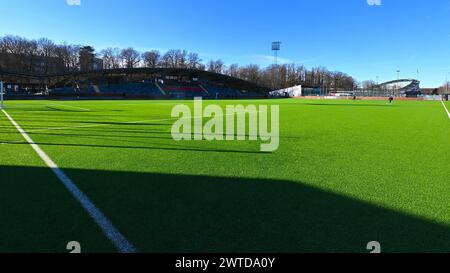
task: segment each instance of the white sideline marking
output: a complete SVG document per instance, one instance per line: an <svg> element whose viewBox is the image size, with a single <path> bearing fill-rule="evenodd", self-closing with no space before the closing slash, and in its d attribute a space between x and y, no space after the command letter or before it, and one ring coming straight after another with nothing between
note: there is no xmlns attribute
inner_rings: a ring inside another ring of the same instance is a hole
<svg viewBox="0 0 450 273"><path fill-rule="evenodd" d="M447 108L444 102L445 101L441 101L442 104L450 120L450 112Z"/></svg>
<svg viewBox="0 0 450 273"><path fill-rule="evenodd" d="M59 179L81 205L100 228L109 240L111 240L118 250L123 253L133 253L137 251L135 247L130 243L127 240L95 205L71 180L49 157L28 135L14 120L5 110L1 110L9 120L40 157Z"/></svg>
<svg viewBox="0 0 450 273"><path fill-rule="evenodd" d="M84 108L73 106L62 104L52 103L47 105L59 106L71 108L78 109L85 111L91 111L90 109Z"/></svg>

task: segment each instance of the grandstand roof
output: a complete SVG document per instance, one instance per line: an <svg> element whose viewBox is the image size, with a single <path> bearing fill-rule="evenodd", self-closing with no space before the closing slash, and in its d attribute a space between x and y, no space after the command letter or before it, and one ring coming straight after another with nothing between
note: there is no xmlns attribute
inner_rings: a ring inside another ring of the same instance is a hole
<svg viewBox="0 0 450 273"><path fill-rule="evenodd" d="M419 86L421 82L415 79L400 79L398 80L394 80L379 84L378 87L382 89L397 89L401 90L403 89L407 89L413 86Z"/></svg>

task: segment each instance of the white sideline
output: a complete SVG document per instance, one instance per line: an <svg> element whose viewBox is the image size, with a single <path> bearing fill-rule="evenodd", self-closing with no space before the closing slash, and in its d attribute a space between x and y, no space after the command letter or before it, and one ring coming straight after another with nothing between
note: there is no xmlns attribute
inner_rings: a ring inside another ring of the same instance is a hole
<svg viewBox="0 0 450 273"><path fill-rule="evenodd" d="M442 104L447 114L449 119L450 119L450 112L446 106L444 102L445 101L441 101Z"/></svg>
<svg viewBox="0 0 450 273"><path fill-rule="evenodd" d="M101 229L108 239L111 240L120 253L135 253L137 250L117 229L95 205L71 180L49 157L28 135L14 120L5 110L1 110L9 120L40 157L59 179L70 192L73 196L82 206L90 216Z"/></svg>

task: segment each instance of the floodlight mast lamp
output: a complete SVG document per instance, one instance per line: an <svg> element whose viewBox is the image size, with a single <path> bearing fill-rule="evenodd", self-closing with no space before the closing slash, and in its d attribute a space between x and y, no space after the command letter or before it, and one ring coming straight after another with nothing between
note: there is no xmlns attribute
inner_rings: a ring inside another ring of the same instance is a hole
<svg viewBox="0 0 450 273"><path fill-rule="evenodd" d="M272 42L272 50L274 53L274 64L277 65L278 63L278 51L282 50L281 49L281 46L282 42L278 41L276 42Z"/></svg>

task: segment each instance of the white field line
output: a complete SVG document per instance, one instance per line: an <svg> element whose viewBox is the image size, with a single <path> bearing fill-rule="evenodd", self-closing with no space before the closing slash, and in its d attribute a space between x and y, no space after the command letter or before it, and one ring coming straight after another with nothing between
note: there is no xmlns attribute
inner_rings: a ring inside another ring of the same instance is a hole
<svg viewBox="0 0 450 273"><path fill-rule="evenodd" d="M69 191L73 196L81 205L100 228L109 240L114 244L118 251L125 253L133 253L137 251L135 247L124 237L112 223L95 205L72 181L49 157L28 135L14 120L5 110L1 110L23 137L31 146L34 150L59 179L62 183Z"/></svg>
<svg viewBox="0 0 450 273"><path fill-rule="evenodd" d="M171 121L176 120L193 119L197 119L202 118L204 117L187 117L183 118L171 118L159 119L149 120L133 121L121 122L117 122L117 124L110 124L110 123L86 125L73 126L61 127L54 127L31 130L28 130L28 133L44 132L48 131L59 130L71 129L82 128L92 128L109 126L120 125L133 124L137 124L151 122ZM216 117L225 117L238 114L240 114L243 112L239 112L237 113L220 115ZM261 111L257 111L256 113L261 113Z"/></svg>
<svg viewBox="0 0 450 273"><path fill-rule="evenodd" d="M84 108L73 106L62 104L54 103L49 104L47 105L57 106L66 107L75 109L79 109L85 111L91 111L90 109Z"/></svg>
<svg viewBox="0 0 450 273"><path fill-rule="evenodd" d="M444 102L445 101L441 101L442 104L447 114L449 119L450 119L450 112L446 106Z"/></svg>

